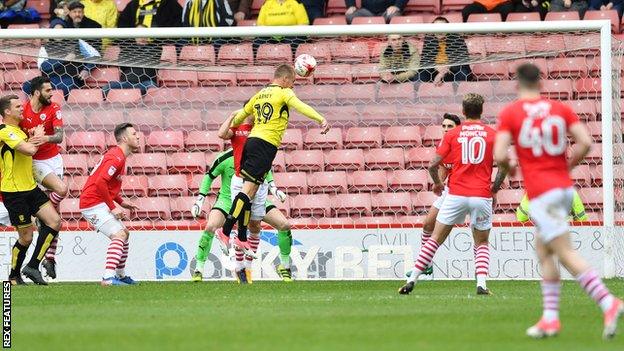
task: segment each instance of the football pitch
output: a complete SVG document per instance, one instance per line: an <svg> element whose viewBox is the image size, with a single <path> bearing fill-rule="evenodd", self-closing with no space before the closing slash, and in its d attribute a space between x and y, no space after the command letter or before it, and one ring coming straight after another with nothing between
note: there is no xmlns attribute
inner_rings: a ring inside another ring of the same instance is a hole
<svg viewBox="0 0 624 351"><path fill-rule="evenodd" d="M470 281L427 281L419 283L410 296L397 295L401 281L298 281L291 284L279 282L257 282L248 286L240 286L232 282L174 283L144 283L135 287L101 287L95 283L75 283L54 284L46 287L28 286L14 287L12 291L12 345L15 350L249 350L257 351L298 350L505 350L624 350L624 322L616 339L609 342L601 341L602 315L597 307L573 281L565 281L562 291L561 319L563 327L562 334L555 338L544 340L531 340L524 336L525 329L537 320L541 312L541 299L538 281L492 281L487 284L495 296L476 296L474 283ZM607 285L617 296L624 296L624 280L608 280Z"/></svg>

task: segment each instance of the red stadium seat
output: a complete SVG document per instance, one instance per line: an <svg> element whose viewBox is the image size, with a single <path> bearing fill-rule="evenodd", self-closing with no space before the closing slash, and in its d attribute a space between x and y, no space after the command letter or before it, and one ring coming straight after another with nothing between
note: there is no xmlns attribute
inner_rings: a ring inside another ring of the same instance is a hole
<svg viewBox="0 0 624 351"><path fill-rule="evenodd" d="M231 66L220 66L214 70L216 71L198 71L198 85L201 87L228 86L232 86L236 85L237 81L237 73L232 71L236 69L235 67Z"/></svg>
<svg viewBox="0 0 624 351"><path fill-rule="evenodd" d="M172 45L165 45L162 47L162 51L160 59L161 63L165 64L166 65L171 65L171 64L175 65L177 62L177 54L176 47Z"/></svg>
<svg viewBox="0 0 624 351"><path fill-rule="evenodd" d="M616 165L615 164L613 174L615 186L621 188L624 184L624 165ZM602 186L602 167L593 167L591 173L592 179L592 183L596 186Z"/></svg>
<svg viewBox="0 0 624 351"><path fill-rule="evenodd" d="M584 57L567 57L563 58L555 58L547 61L548 67L549 77L557 79L558 78L575 78L586 77L588 73L587 63Z"/></svg>
<svg viewBox="0 0 624 351"><path fill-rule="evenodd" d="M387 169L400 169L404 168L404 150L401 148L378 148L374 149L367 150L365 159L366 163L366 170Z"/></svg>
<svg viewBox="0 0 624 351"><path fill-rule="evenodd" d="M330 48L328 43L322 42L315 43L303 43L298 46L296 51L295 58L303 54L308 54L312 56L317 60L317 64L331 63L331 53Z"/></svg>
<svg viewBox="0 0 624 351"><path fill-rule="evenodd" d="M102 153L106 150L106 146L105 137L103 132L75 132L67 136L67 151L74 153Z"/></svg>
<svg viewBox="0 0 624 351"><path fill-rule="evenodd" d="M285 154L283 151L279 150L276 155L273 162L273 171L276 172L285 172L286 170Z"/></svg>
<svg viewBox="0 0 624 351"><path fill-rule="evenodd" d="M155 105L159 107L169 105L178 104L183 98L180 88L170 88L165 87L161 88L149 88L143 100L146 105Z"/></svg>
<svg viewBox="0 0 624 351"><path fill-rule="evenodd" d="M495 95L495 90L493 84L493 82L489 81L482 81L478 82L458 82L456 94L458 97L462 97L467 94L477 92L481 95L485 97L485 99L489 99Z"/></svg>
<svg viewBox="0 0 624 351"><path fill-rule="evenodd" d="M84 175L88 174L87 171L87 154L62 154L63 161L64 171L66 175Z"/></svg>
<svg viewBox="0 0 624 351"><path fill-rule="evenodd" d="M397 117L399 113L396 106L392 104L388 105L384 104L368 104L368 106L359 113L360 117L360 120L368 125L388 126L397 125Z"/></svg>
<svg viewBox="0 0 624 351"><path fill-rule="evenodd" d="M326 217L330 216L331 206L330 196L326 194L315 194L313 195L300 195L292 197L290 202L291 216L295 217L302 216L307 216Z"/></svg>
<svg viewBox="0 0 624 351"><path fill-rule="evenodd" d="M483 80L498 79L508 79L509 73L509 69L506 61L494 61L492 62L475 63L472 67L473 74L479 79Z"/></svg>
<svg viewBox="0 0 624 351"><path fill-rule="evenodd" d="M164 196L168 197L177 196L187 196L187 179L185 175L179 174L175 174L171 175L154 175L149 177L148 190L148 196Z"/></svg>
<svg viewBox="0 0 624 351"><path fill-rule="evenodd" d="M527 53L542 52L551 52L558 53L566 49L565 43L564 36L559 34L550 35L530 36L525 39L525 46ZM549 55L552 56L553 54Z"/></svg>
<svg viewBox="0 0 624 351"><path fill-rule="evenodd" d="M414 193L411 194L412 200L412 204L416 212L421 213L429 210L437 198L437 196L433 192L425 191Z"/></svg>
<svg viewBox="0 0 624 351"><path fill-rule="evenodd" d="M281 149L288 150L303 149L303 137L302 133L300 129L287 129L282 139Z"/></svg>
<svg viewBox="0 0 624 351"><path fill-rule="evenodd" d="M548 12L545 18L545 21L561 21L580 20L579 12L575 11L568 11L566 12Z"/></svg>
<svg viewBox="0 0 624 351"><path fill-rule="evenodd" d="M35 77L40 75L40 71L37 69L18 69L16 70L9 70L4 72L4 81L8 89L13 90L21 90L23 83L30 80Z"/></svg>
<svg viewBox="0 0 624 351"><path fill-rule="evenodd" d="M336 90L340 88L340 86L332 85L315 85L308 85L297 87L297 96L303 101L309 102L314 105L336 105Z"/></svg>
<svg viewBox="0 0 624 351"><path fill-rule="evenodd" d="M382 16L374 16L372 17L355 17L350 24L355 25L378 24L386 25L385 18Z"/></svg>
<svg viewBox="0 0 624 351"><path fill-rule="evenodd" d="M613 9L607 10L586 11L584 15L583 20L611 20L612 33L620 33L620 18L617 10Z"/></svg>
<svg viewBox="0 0 624 351"><path fill-rule="evenodd" d="M354 194L339 194L331 198L331 208L334 216L352 216L356 215L365 216L370 216L372 207L371 195L366 193Z"/></svg>
<svg viewBox="0 0 624 351"><path fill-rule="evenodd" d="M100 105L103 101L103 95L101 89L97 88L98 89L75 89L71 90L68 96L67 100L68 104L85 105Z"/></svg>
<svg viewBox="0 0 624 351"><path fill-rule="evenodd" d="M0 54L0 67L4 67L2 68L6 71L8 71L22 68L22 63L20 55L8 53L3 52L1 53Z"/></svg>
<svg viewBox="0 0 624 351"><path fill-rule="evenodd" d="M179 219L186 219L190 220L194 218L193 217L190 210L196 200L196 197L183 196L179 197L170 199L171 217L176 220ZM204 218L210 210L208 201L205 201L200 216L202 218Z"/></svg>
<svg viewBox="0 0 624 351"><path fill-rule="evenodd" d="M210 45L204 45L200 46L196 45L186 45L181 48L178 62L182 64L187 64L214 65L216 59L214 46Z"/></svg>
<svg viewBox="0 0 624 351"><path fill-rule="evenodd" d="M124 106L126 105L135 106L142 101L142 95L140 89L111 89L106 97L107 103L111 104Z"/></svg>
<svg viewBox="0 0 624 351"><path fill-rule="evenodd" d="M113 81L120 81L120 73L118 67L101 67L103 68L96 67L95 69L91 70L90 75L85 82L87 87L94 88L101 87Z"/></svg>
<svg viewBox="0 0 624 351"><path fill-rule="evenodd" d="M117 125L121 123L126 122L126 119L123 112L115 110L105 111L99 110L91 113L89 115L86 119L87 125L89 129L97 131L100 130L112 130ZM63 111L63 116L65 116L66 111Z"/></svg>
<svg viewBox="0 0 624 351"><path fill-rule="evenodd" d="M501 54L515 54L520 55L524 54L526 50L524 41L523 37L513 36L508 37L500 37L502 38L495 37L488 39L485 44L486 48L486 54L490 55Z"/></svg>
<svg viewBox="0 0 624 351"><path fill-rule="evenodd" d="M344 146L348 148L355 148L362 147L367 148L376 147L380 147L382 139L381 133L381 129L378 127L355 127L347 129L345 138L344 142Z"/></svg>
<svg viewBox="0 0 624 351"><path fill-rule="evenodd" d="M510 61L508 65L509 77L514 78L516 73L516 69L522 64L527 63L531 63L537 66L541 73L541 77L543 78L547 77L549 72L548 65L546 59L542 58L535 58L531 57L526 59L519 59ZM515 90L515 82L513 82L514 92Z"/></svg>
<svg viewBox="0 0 624 351"><path fill-rule="evenodd" d="M426 128L422 136L422 141L424 146L437 146L443 137L444 133L442 127L439 125L432 125L424 127Z"/></svg>
<svg viewBox="0 0 624 351"><path fill-rule="evenodd" d="M69 198L62 200L59 206L60 210L60 215L63 220L79 220L83 219L82 216L79 205L79 198Z"/></svg>
<svg viewBox="0 0 624 351"><path fill-rule="evenodd" d="M420 191L427 190L428 184L428 172L425 170L396 170L391 172L388 180L388 187L394 191Z"/></svg>
<svg viewBox="0 0 624 351"><path fill-rule="evenodd" d="M340 17L316 18L313 24L316 25L347 25L346 18L343 16Z"/></svg>
<svg viewBox="0 0 624 351"><path fill-rule="evenodd" d="M440 85L433 83L421 83L418 89L418 98L422 100L450 100L454 98L455 94L453 84L454 83L443 83Z"/></svg>
<svg viewBox="0 0 624 351"><path fill-rule="evenodd" d="M263 44L258 47L256 55L256 65L274 65L280 63L293 63L292 52L290 44Z"/></svg>
<svg viewBox="0 0 624 351"><path fill-rule="evenodd" d="M410 194L406 192L395 192L391 193L380 193L372 195L372 213L375 215L400 215L398 214L409 215L412 211L412 203Z"/></svg>
<svg viewBox="0 0 624 351"><path fill-rule="evenodd" d="M246 43L242 44L226 44L220 47L217 61L219 65L253 65L253 51L251 43Z"/></svg>
<svg viewBox="0 0 624 351"><path fill-rule="evenodd" d="M88 176L85 175L81 176L67 177L67 183L69 195L71 197L79 197L85 185L88 178ZM124 179L124 183L126 181L125 177Z"/></svg>
<svg viewBox="0 0 624 351"><path fill-rule="evenodd" d="M286 155L286 171L309 171L318 172L324 170L324 156L322 151L318 150L295 150Z"/></svg>
<svg viewBox="0 0 624 351"><path fill-rule="evenodd" d="M336 63L369 63L368 47L365 42L330 42L330 49L332 57L332 61Z"/></svg>
<svg viewBox="0 0 624 351"><path fill-rule="evenodd" d="M328 217L326 218L320 218L317 220L317 224L321 226L333 226L331 227L340 226L350 226L354 224L354 222L352 218L348 217Z"/></svg>
<svg viewBox="0 0 624 351"><path fill-rule="evenodd" d="M144 220L167 220L171 218L169 199L160 197L146 197L144 198L140 198L134 199L134 203L138 206L138 210L133 212L133 219Z"/></svg>
<svg viewBox="0 0 624 351"><path fill-rule="evenodd" d="M314 79L315 83L320 84L342 84L351 83L352 79L351 66L347 64L326 64L317 66L314 75Z"/></svg>
<svg viewBox="0 0 624 351"><path fill-rule="evenodd" d="M137 109L135 110L127 110L128 122L132 123L137 129L143 132L149 132L157 130L162 130L164 127L164 118L162 110L153 110Z"/></svg>
<svg viewBox="0 0 624 351"><path fill-rule="evenodd" d="M524 190L512 189L510 190L504 189L499 191L497 194L497 209L509 210L513 211L518 207L522 198L524 194Z"/></svg>
<svg viewBox="0 0 624 351"><path fill-rule="evenodd" d="M170 129L175 130L181 130L185 131L189 130L202 129L203 125L202 116L202 111L195 109L183 109L181 110L171 110L168 115L165 119L165 126Z"/></svg>
<svg viewBox="0 0 624 351"><path fill-rule="evenodd" d="M378 93L377 97L377 101L384 101L390 103L400 103L404 104L414 100L414 83L403 83L401 84L381 84ZM427 84L426 82L421 84Z"/></svg>
<svg viewBox="0 0 624 351"><path fill-rule="evenodd" d="M318 172L312 173L307 177L308 187L310 193L345 193L347 190L347 177L345 171L337 171L333 172Z"/></svg>
<svg viewBox="0 0 624 351"><path fill-rule="evenodd" d="M307 176L305 172L289 172L287 173L273 173L275 183L279 189L289 194L308 194Z"/></svg>
<svg viewBox="0 0 624 351"><path fill-rule="evenodd" d="M596 43L598 43L600 39L599 37L599 33L585 33L582 35L568 35L564 36L565 49L570 51L566 53L566 56L585 56L598 53L599 49Z"/></svg>
<svg viewBox="0 0 624 351"><path fill-rule="evenodd" d="M377 64L358 64L352 66L351 70L354 83L374 83L378 82L380 78L379 65ZM374 90L370 100L374 99ZM338 89L339 93L342 89Z"/></svg>
<svg viewBox="0 0 624 351"><path fill-rule="evenodd" d="M441 10L440 1L438 0L409 0L406 5L404 9L404 13L419 12L427 12L435 14L440 14Z"/></svg>
<svg viewBox="0 0 624 351"><path fill-rule="evenodd" d="M217 138L218 131L190 131L187 136L185 140L185 149L188 151L218 151L222 150L224 144L223 139Z"/></svg>
<svg viewBox="0 0 624 351"><path fill-rule="evenodd" d="M182 150L184 147L184 137L182 131L153 131L148 135L146 145L146 152L168 152Z"/></svg>
<svg viewBox="0 0 624 351"><path fill-rule="evenodd" d="M602 210L604 205L603 202L603 188L582 188L578 189L578 193L585 206L586 209L591 210L598 211Z"/></svg>
<svg viewBox="0 0 624 351"><path fill-rule="evenodd" d="M586 187L590 187L592 182L590 175L591 175L590 166L586 165L579 165L573 169L570 173L571 178L575 183L577 187L581 188Z"/></svg>
<svg viewBox="0 0 624 351"><path fill-rule="evenodd" d="M359 117L359 113L356 106L352 105L347 105L345 106L331 106L321 111L325 116L329 120L330 120L337 125L344 127L358 125ZM309 123L309 119L307 119L308 125ZM298 117L295 114L294 117Z"/></svg>
<svg viewBox="0 0 624 351"><path fill-rule="evenodd" d="M600 78L582 78L575 81L574 85L574 89L575 93L577 99L593 99L600 98L601 94L601 82Z"/></svg>
<svg viewBox="0 0 624 351"><path fill-rule="evenodd" d="M542 80L542 94L549 98L556 99L566 100L572 97L572 81L565 79L554 79L550 80Z"/></svg>
<svg viewBox="0 0 624 351"><path fill-rule="evenodd" d="M595 101L591 100L570 100L565 103L572 108L582 119L587 120L595 120L597 116L597 111Z"/></svg>
<svg viewBox="0 0 624 351"><path fill-rule="evenodd" d="M200 172L203 173L206 171L206 160L204 152L191 152L187 153L181 152L177 152L179 153L174 153L168 156L166 160L166 164L168 168L168 173L188 173L192 174Z"/></svg>
<svg viewBox="0 0 624 351"><path fill-rule="evenodd" d="M602 122L600 121L591 121L586 123L586 126L590 134L591 135L595 142L602 142Z"/></svg>
<svg viewBox="0 0 624 351"><path fill-rule="evenodd" d="M165 153L138 153L129 158L126 163L129 168L129 172L136 175L143 174L165 174L166 172L167 161Z"/></svg>
<svg viewBox="0 0 624 351"><path fill-rule="evenodd" d="M348 84L337 87L336 92L336 99L339 101L349 101L354 104L360 103L365 104L369 104L373 102L375 97L376 88L376 84Z"/></svg>
<svg viewBox="0 0 624 351"><path fill-rule="evenodd" d="M144 175L124 175L121 190L121 194L126 197L144 197L148 196L148 177Z"/></svg>
<svg viewBox="0 0 624 351"><path fill-rule="evenodd" d="M291 226L296 226L302 228L313 228L317 226L318 224L318 219L309 217L304 217L302 218L290 218L289 220L289 224L290 222Z"/></svg>
<svg viewBox="0 0 624 351"><path fill-rule="evenodd" d="M342 132L336 128L331 128L329 132L323 135L320 129L310 129L306 134L304 140L304 145L306 149L340 149L343 147Z"/></svg>
<svg viewBox="0 0 624 351"><path fill-rule="evenodd" d="M482 14L474 13L468 16L467 22L502 22L502 19L500 13L484 13Z"/></svg>
<svg viewBox="0 0 624 351"><path fill-rule="evenodd" d="M32 8L36 10L40 15L42 19L46 20L50 19L50 12L49 14L50 6L49 1L45 0L28 0L26 6L28 8Z"/></svg>
<svg viewBox="0 0 624 351"><path fill-rule="evenodd" d="M436 147L413 147L415 148L408 149L405 154L406 168L426 168L433 159L435 155L436 151Z"/></svg>
<svg viewBox="0 0 624 351"><path fill-rule="evenodd" d="M62 114L63 123L65 131L80 131L86 129L86 123L87 117L83 111L77 110L79 111L63 111Z"/></svg>
<svg viewBox="0 0 624 351"><path fill-rule="evenodd" d="M158 79L161 85L167 87L194 87L198 85L198 76L196 71L172 70L162 69L158 71Z"/></svg>
<svg viewBox="0 0 624 351"><path fill-rule="evenodd" d="M326 171L352 171L359 170L363 169L364 163L364 154L363 150L357 149L352 149L348 150L331 150L327 153L325 158L326 162Z"/></svg>
<svg viewBox="0 0 624 351"><path fill-rule="evenodd" d="M395 16L391 18L390 24L414 24L425 23L423 17L418 15L412 15L408 16Z"/></svg>
<svg viewBox="0 0 624 351"><path fill-rule="evenodd" d="M379 170L375 171L354 171L350 178L350 186L349 190L352 192L383 192L387 190L388 186L386 172L384 171Z"/></svg>
<svg viewBox="0 0 624 351"><path fill-rule="evenodd" d="M516 13L509 13L506 19L506 22L525 21L541 21L540 14L537 12L520 12ZM447 1L449 0L444 0Z"/></svg>
<svg viewBox="0 0 624 351"><path fill-rule="evenodd" d="M384 146L395 147L399 147L418 146L422 143L420 132L420 128L416 126L392 126L387 128L383 134L384 138Z"/></svg>
<svg viewBox="0 0 624 351"><path fill-rule="evenodd" d="M467 37L465 40L468 50L470 58L481 59L485 56L486 49L485 48L485 44L481 37Z"/></svg>
<svg viewBox="0 0 624 351"><path fill-rule="evenodd" d="M120 47L111 45L104 49L103 58L106 61L117 61L119 57L120 51Z"/></svg>

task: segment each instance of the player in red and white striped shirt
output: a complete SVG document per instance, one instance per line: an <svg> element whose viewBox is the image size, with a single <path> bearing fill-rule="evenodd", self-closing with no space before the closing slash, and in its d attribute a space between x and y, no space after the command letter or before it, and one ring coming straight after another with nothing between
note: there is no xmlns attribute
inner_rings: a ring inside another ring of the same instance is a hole
<svg viewBox="0 0 624 351"><path fill-rule="evenodd" d="M536 338L556 335L560 332L559 310L560 276L555 258L575 277L581 286L600 306L604 314L604 324L603 337L606 339L614 337L619 316L624 314L624 303L610 293L595 270L571 246L567 219L571 207L574 194L573 183L569 173L588 154L592 142L591 137L586 128L571 108L560 102L541 97L540 92L540 69L533 64L524 64L518 67L516 74L518 81L518 99L501 111L495 149L495 157L500 167L514 171L516 165L510 164L508 150L513 140L521 168L529 201L529 214L537 228L536 249L542 272L543 315L539 322L527 330L527 335ZM566 157L568 132L575 142L572 155L568 161Z"/></svg>
<svg viewBox="0 0 624 351"><path fill-rule="evenodd" d="M493 198L505 177L505 172L499 172L493 185L491 179L493 168L493 150L495 130L480 121L483 108L483 97L477 94L466 94L462 103L465 122L445 134L436 152L436 156L430 165L429 171L434 183L434 192L440 196L444 187L437 170L443 161L452 164L452 171L448 179L448 192L439 211L431 238L423 244L415 263L415 267L404 286L399 290L399 294L409 294L413 289L417 278L429 267L438 248L446 240L454 225L463 223L467 214L469 214L475 243L475 263L477 283L477 294L484 295L491 294L486 286L489 264L489 253L488 238L492 223Z"/></svg>
<svg viewBox="0 0 624 351"><path fill-rule="evenodd" d="M110 285L131 285L136 283L133 279L126 275L124 270L129 248L129 232L121 221L125 215L121 208L132 210L138 209L134 204L121 198L119 194L122 182L121 178L125 173L125 163L127 156L139 150L139 136L131 123L123 123L115 127L114 133L117 145L107 151L100 162L96 165L88 179L81 193L79 206L84 217L96 230L110 238L111 242L108 247L105 270L101 284L105 286ZM116 207L116 203L121 207Z"/></svg>

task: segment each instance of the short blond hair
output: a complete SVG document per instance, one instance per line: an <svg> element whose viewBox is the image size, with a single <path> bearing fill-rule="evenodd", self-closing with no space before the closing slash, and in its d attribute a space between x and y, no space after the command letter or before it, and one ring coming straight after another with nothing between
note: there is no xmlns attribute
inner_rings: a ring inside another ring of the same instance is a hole
<svg viewBox="0 0 624 351"><path fill-rule="evenodd" d="M483 110L484 99L481 95L474 93L469 93L463 96L462 106L464 115L468 118L480 118L482 114Z"/></svg>
<svg viewBox="0 0 624 351"><path fill-rule="evenodd" d="M275 79L284 78L293 78L295 77L295 73L294 69L291 65L287 64L280 64L276 69L274 73L274 77Z"/></svg>

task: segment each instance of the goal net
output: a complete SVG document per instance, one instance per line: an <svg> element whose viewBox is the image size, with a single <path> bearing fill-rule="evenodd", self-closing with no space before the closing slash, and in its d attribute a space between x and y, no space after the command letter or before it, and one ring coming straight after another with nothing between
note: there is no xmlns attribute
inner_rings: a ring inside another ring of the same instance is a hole
<svg viewBox="0 0 624 351"><path fill-rule="evenodd" d="M485 99L483 120L493 125L501 108L515 98L514 70L520 63L533 62L543 71L543 95L569 103L587 125L596 144L584 162L572 172L575 184L586 209L586 224L601 225L607 217L608 235L597 239L596 245L608 245L613 254L613 273L624 276L624 203L622 191L624 180L621 103L622 43L613 37L610 51L601 51L601 33L596 21L561 23L495 23L485 30L478 24L327 26L287 28L254 27L232 28L82 30L64 29L41 31L28 29L2 30L0 53L0 95L13 93L25 100L30 90L28 80L43 73L49 76L56 88L52 101L61 105L66 134L62 148L70 194L60 207L67 228L84 228L77 201L88 174L114 140L111 132L116 124L126 121L135 124L141 132L141 152L130 158L122 192L139 206L128 225L134 229L200 229L206 220L194 220L190 211L203 177L218 153L230 146L217 137L217 128L232 111L240 108L261 87L271 82L275 65L291 62L303 52L315 57L319 65L311 78L298 78L294 89L299 98L314 107L330 121L333 129L326 135L320 135L318 126L295 111L290 111L290 123L273 168L276 185L290 196L285 202L270 198L297 228L335 228L342 226L413 228L421 225L435 198L426 168L443 133L442 118L445 113L461 116L461 97L468 93L480 93ZM494 221L504 226L519 225L515 212L524 193L521 175L506 179L498 196ZM601 59L608 55L613 68L607 73L612 91L603 91ZM203 210L209 212L221 183L217 178ZM605 97L611 97L610 113L603 113Z"/></svg>

